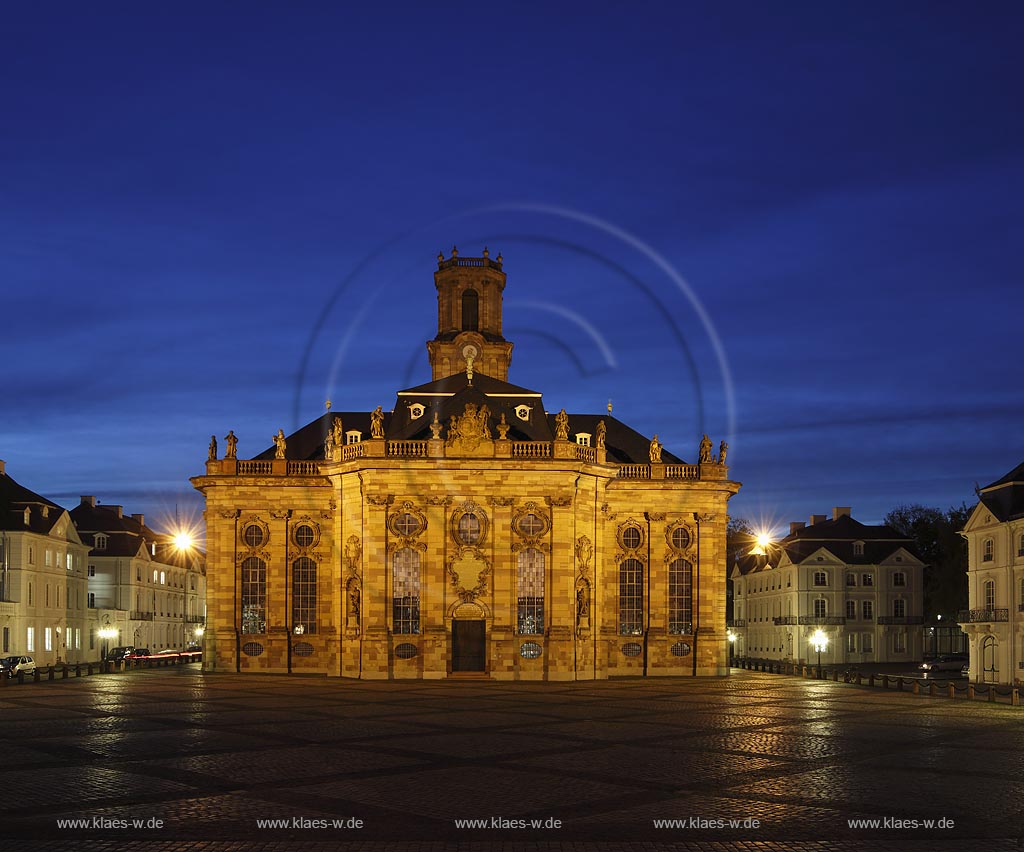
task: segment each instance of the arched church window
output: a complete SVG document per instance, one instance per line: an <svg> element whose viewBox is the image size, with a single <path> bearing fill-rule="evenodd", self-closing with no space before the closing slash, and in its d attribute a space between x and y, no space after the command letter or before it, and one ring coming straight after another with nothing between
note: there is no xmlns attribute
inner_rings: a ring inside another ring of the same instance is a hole
<svg viewBox="0 0 1024 852"><path fill-rule="evenodd" d="M257 557L249 557L242 562L241 571L241 632L245 634L266 634L266 563Z"/></svg>
<svg viewBox="0 0 1024 852"><path fill-rule="evenodd" d="M458 536L461 542L465 545L475 545L480 541L481 535L481 526L480 519L473 513L467 512L461 516L458 522Z"/></svg>
<svg viewBox="0 0 1024 852"><path fill-rule="evenodd" d="M401 548L395 552L393 559L393 577L392 602L393 630L395 634L418 634L420 630L420 554L412 548Z"/></svg>
<svg viewBox="0 0 1024 852"><path fill-rule="evenodd" d="M692 612L692 566L690 562L682 558L673 560L669 565L668 576L668 630L670 634L687 634L691 632Z"/></svg>
<svg viewBox="0 0 1024 852"><path fill-rule="evenodd" d="M302 634L317 633L317 614L316 610L317 592L317 564L307 557L301 557L293 562L293 604L292 621L294 632Z"/></svg>
<svg viewBox="0 0 1024 852"><path fill-rule="evenodd" d="M621 635L640 635L643 631L643 563L636 559L631 558L622 561L619 566L619 622Z"/></svg>
<svg viewBox="0 0 1024 852"><path fill-rule="evenodd" d="M544 581L545 561L544 555L539 549L527 548L520 551L518 555L517 630L518 634L542 634L544 630L544 599L545 585Z"/></svg>

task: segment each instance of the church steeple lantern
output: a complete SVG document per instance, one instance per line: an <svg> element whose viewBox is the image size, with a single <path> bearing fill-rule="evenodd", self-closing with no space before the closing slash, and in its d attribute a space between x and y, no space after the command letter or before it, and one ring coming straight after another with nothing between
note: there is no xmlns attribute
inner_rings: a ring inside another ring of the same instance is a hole
<svg viewBox="0 0 1024 852"><path fill-rule="evenodd" d="M466 370L466 348L472 346L475 371L506 382L513 345L502 337L502 301L506 278L502 268L502 256L492 260L487 247L480 258L459 257L458 248L453 246L451 255L447 260L442 253L438 255L438 269L434 274L438 300L438 334L427 346L434 381Z"/></svg>

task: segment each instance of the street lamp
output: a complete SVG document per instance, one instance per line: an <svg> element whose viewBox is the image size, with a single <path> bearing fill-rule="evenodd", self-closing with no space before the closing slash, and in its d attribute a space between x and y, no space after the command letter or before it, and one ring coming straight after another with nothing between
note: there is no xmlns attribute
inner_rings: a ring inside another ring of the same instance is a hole
<svg viewBox="0 0 1024 852"><path fill-rule="evenodd" d="M828 637L826 633L819 628L815 632L811 637L811 641L812 645L817 652L817 658L818 678L821 679L821 652L826 649L828 644Z"/></svg>
<svg viewBox="0 0 1024 852"><path fill-rule="evenodd" d="M187 642L187 626L189 616L187 602L188 564L188 557L195 543L192 533L185 529L180 528L172 537L173 546L181 560L182 566L185 570L185 576L182 583L182 589L181 610L183 619L182 632L182 641Z"/></svg>
<svg viewBox="0 0 1024 852"><path fill-rule="evenodd" d="M108 650L108 640L114 639L118 634L118 630L107 624L98 631L98 635L102 641L101 649L102 648L101 662L106 665Z"/></svg>
<svg viewBox="0 0 1024 852"><path fill-rule="evenodd" d="M729 643L729 648L730 666L732 666L735 656L735 643L737 639L737 636L731 629L727 631L727 639Z"/></svg>

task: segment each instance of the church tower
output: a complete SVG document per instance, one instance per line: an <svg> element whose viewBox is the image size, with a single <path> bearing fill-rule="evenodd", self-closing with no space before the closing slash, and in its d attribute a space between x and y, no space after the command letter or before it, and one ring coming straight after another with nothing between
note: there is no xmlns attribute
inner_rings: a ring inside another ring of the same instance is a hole
<svg viewBox="0 0 1024 852"><path fill-rule="evenodd" d="M502 337L502 301L506 278L502 268L502 255L492 260L486 247L481 258L460 258L457 248L453 247L451 258L445 259L442 253L438 255L438 269L434 274L438 300L438 334L427 345L433 381L466 371L468 360L472 359L473 371L507 382L513 344Z"/></svg>

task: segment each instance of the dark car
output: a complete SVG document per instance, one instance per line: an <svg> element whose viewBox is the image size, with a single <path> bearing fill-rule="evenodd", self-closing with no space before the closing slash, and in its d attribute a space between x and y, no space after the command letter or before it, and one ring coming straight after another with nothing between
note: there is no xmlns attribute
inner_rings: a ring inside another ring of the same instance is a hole
<svg viewBox="0 0 1024 852"><path fill-rule="evenodd" d="M936 657L932 660L923 662L919 667L920 670L926 672L960 672L965 663L969 661L968 655L960 654L948 654Z"/></svg>
<svg viewBox="0 0 1024 852"><path fill-rule="evenodd" d="M135 650L134 646L117 646L109 651L105 658L106 662L119 662L129 658L130 654Z"/></svg>
<svg viewBox="0 0 1024 852"><path fill-rule="evenodd" d="M143 659L150 656L150 649L146 648L135 648L124 658L130 660Z"/></svg>

